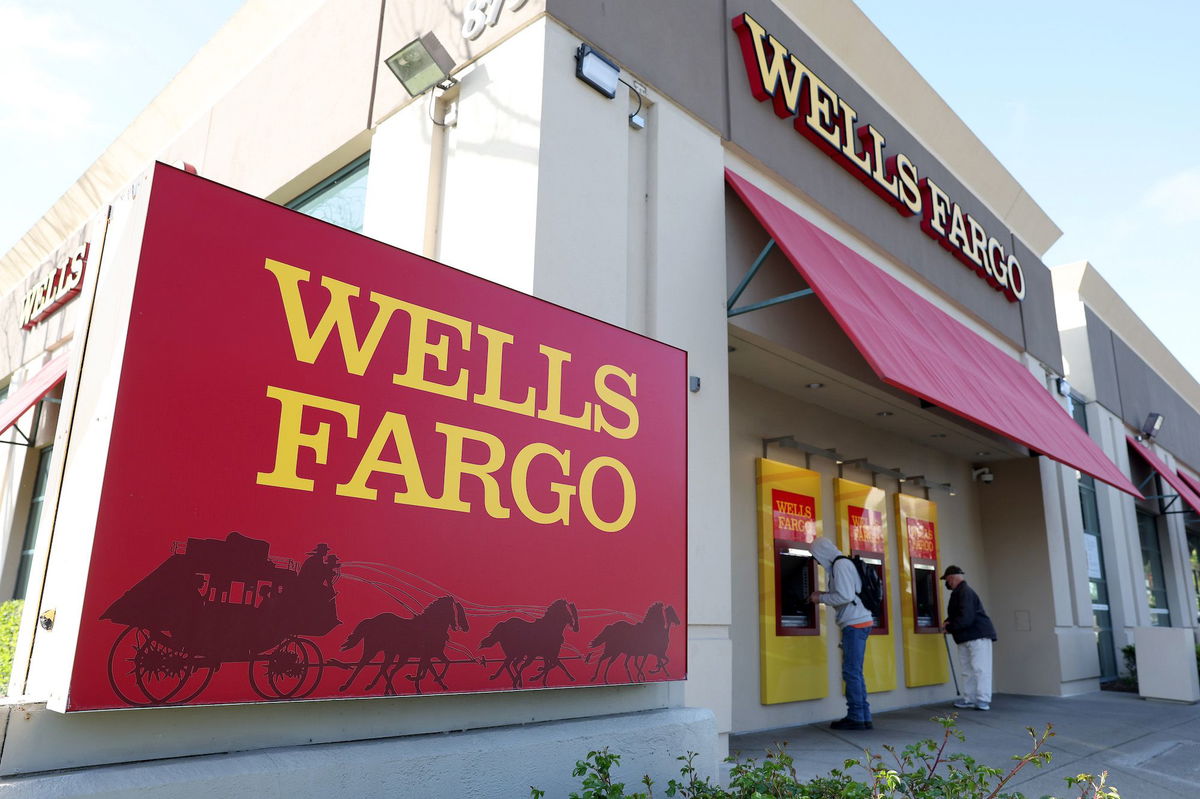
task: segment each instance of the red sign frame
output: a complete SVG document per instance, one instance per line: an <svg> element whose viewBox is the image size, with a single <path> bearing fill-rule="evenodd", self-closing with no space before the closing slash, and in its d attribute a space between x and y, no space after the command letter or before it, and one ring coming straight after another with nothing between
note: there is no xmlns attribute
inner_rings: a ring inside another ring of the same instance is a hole
<svg viewBox="0 0 1200 799"><path fill-rule="evenodd" d="M486 691L686 679L686 352L160 164L154 169L67 710Z"/></svg>

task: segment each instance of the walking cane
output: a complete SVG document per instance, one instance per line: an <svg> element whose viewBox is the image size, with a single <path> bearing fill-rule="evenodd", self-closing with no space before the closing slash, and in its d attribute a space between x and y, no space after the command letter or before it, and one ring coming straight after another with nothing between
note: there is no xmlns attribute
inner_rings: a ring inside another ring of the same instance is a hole
<svg viewBox="0 0 1200 799"><path fill-rule="evenodd" d="M946 633L943 633L943 641L946 647L947 657L951 673L953 678L956 691L956 695L961 695L950 650L948 641L946 638Z"/></svg>

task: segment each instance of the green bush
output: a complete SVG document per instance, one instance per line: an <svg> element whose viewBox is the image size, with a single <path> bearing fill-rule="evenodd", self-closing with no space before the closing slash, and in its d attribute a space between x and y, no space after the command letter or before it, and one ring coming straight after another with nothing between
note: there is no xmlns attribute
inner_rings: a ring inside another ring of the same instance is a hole
<svg viewBox="0 0 1200 799"><path fill-rule="evenodd" d="M1126 674L1118 676L1114 682L1108 686L1118 690L1138 691L1138 681L1135 645L1129 644L1121 648ZM1200 663L1200 654L1198 654L1198 663Z"/></svg>
<svg viewBox="0 0 1200 799"><path fill-rule="evenodd" d="M13 599L0 604L0 697L6 694L11 675L12 660L22 614L23 600Z"/></svg>
<svg viewBox="0 0 1200 799"><path fill-rule="evenodd" d="M732 759L729 789L713 785L707 778L700 779L693 765L694 753L678 758L682 763L679 780L671 779L663 794L684 799L901 799L1023 799L1022 793L1001 791L1010 780L1029 763L1039 767L1050 761L1051 754L1042 750L1053 733L1050 725L1041 733L1026 727L1033 741L1028 753L1012 757L1015 762L1007 771L985 766L966 754L946 752L951 740L965 740L956 725L957 715L932 719L943 727L942 741L927 739L900 749L885 745L886 756L865 751L863 759L846 759L843 769L835 769L827 776L804 781L798 778L793 758L780 747L769 751L763 761ZM653 780L647 775L640 780L646 792L626 793L624 783L614 781L612 771L620 762L620 756L605 749L590 752L585 760L578 761L572 775L582 778L581 791L571 793L569 799L653 799ZM1082 774L1065 780L1080 799L1120 799L1116 789L1107 785L1107 771L1097 776ZM544 799L546 792L532 787L532 799ZM862 781L851 776L861 772Z"/></svg>

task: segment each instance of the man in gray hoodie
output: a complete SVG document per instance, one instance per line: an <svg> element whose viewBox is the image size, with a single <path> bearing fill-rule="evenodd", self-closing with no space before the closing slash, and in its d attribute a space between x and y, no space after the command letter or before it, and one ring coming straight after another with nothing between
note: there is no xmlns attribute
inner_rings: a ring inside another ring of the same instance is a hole
<svg viewBox="0 0 1200 799"><path fill-rule="evenodd" d="M863 674L863 665L867 641L873 624L872 614L863 606L858 596L861 586L861 581L853 562L843 555L833 542L825 538L816 538L812 545L813 555L827 575L827 592L812 592L809 598L810 603L822 603L835 609L835 621L841 631L842 670L847 708L847 717L830 723L831 728L842 730L873 729L873 724Z"/></svg>

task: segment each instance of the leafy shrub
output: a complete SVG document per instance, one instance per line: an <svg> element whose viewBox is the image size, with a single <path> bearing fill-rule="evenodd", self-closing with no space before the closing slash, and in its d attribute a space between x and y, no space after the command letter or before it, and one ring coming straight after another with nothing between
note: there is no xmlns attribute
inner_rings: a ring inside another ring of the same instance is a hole
<svg viewBox="0 0 1200 799"><path fill-rule="evenodd" d="M729 789L713 785L707 778L700 779L693 764L694 752L677 759L681 761L680 780L671 779L663 794L684 799L901 799L1024 799L1021 793L1001 791L1026 765L1042 766L1051 760L1051 753L1042 750L1053 733L1050 724L1040 733L1028 727L1032 742L1029 752L1013 757L1015 764L1006 771L983 765L964 753L946 754L951 740L965 740L953 716L932 719L943 727L942 741L926 739L901 749L884 745L885 756L866 751L863 759L847 759L842 769L833 769L828 776L802 781L798 778L793 759L781 746L768 751L763 761L732 759ZM569 799L653 799L653 780L645 775L640 781L647 791L626 794L624 783L614 781L612 770L620 764L620 756L606 749L589 752L586 760L578 761L572 775L582 777L581 792L571 792ZM1107 771L1097 776L1082 774L1065 779L1069 788L1077 791L1079 799L1121 799L1116 789L1107 785ZM544 799L545 792L532 787L532 799ZM863 772L863 781L855 780L851 773Z"/></svg>
<svg viewBox="0 0 1200 799"><path fill-rule="evenodd" d="M1128 673L1128 678L1136 687L1138 678L1137 671L1136 650L1134 644L1130 644L1122 647L1121 651L1123 656L1125 666Z"/></svg>
<svg viewBox="0 0 1200 799"><path fill-rule="evenodd" d="M0 696L6 694L8 684L10 680L13 655L20 623L24 600L14 599L0 604Z"/></svg>

